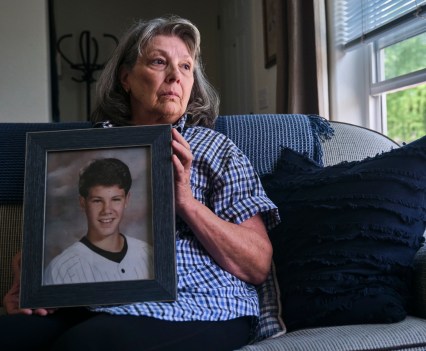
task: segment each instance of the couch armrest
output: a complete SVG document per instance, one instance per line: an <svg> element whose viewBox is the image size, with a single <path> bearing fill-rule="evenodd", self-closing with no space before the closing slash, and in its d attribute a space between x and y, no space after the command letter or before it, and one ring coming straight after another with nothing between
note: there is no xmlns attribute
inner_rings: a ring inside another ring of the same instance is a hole
<svg viewBox="0 0 426 351"><path fill-rule="evenodd" d="M330 125L334 130L334 136L328 139L324 139L323 144L323 161L325 166L333 165L345 161L356 161L361 160L367 157L373 157L379 153L399 147L397 143L386 136L373 130L359 126L347 123L334 121L330 121Z"/></svg>
<svg viewBox="0 0 426 351"><path fill-rule="evenodd" d="M415 270L414 279L414 310L413 312L417 315L422 318L426 318L426 246L422 246L415 256L414 265Z"/></svg>

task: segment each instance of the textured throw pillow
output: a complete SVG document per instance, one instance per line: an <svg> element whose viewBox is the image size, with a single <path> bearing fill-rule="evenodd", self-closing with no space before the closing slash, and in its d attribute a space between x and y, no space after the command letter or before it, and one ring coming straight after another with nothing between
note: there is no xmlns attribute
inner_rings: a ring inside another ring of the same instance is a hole
<svg viewBox="0 0 426 351"><path fill-rule="evenodd" d="M426 218L426 137L397 149L358 162L345 162L331 167L322 167L304 156L289 149L284 149L276 171L262 178L266 192L279 208L282 223L270 232L282 304L283 318L288 330L320 326L366 323L382 323L399 321L405 318L411 297L410 288L414 255L422 245Z"/></svg>

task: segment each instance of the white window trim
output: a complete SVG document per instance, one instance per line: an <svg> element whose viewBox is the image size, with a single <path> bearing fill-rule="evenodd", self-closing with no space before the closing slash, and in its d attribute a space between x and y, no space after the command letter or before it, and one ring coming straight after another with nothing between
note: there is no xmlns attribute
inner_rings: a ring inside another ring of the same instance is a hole
<svg viewBox="0 0 426 351"><path fill-rule="evenodd" d="M369 100L369 84L371 77L370 67L368 63L371 57L371 53L368 46L364 46L357 50L349 52L343 52L339 35L334 30L336 17L334 3L335 0L326 0L326 4L328 40L328 60L330 120L346 122L378 130L371 122L370 116L375 114L371 109L372 105Z"/></svg>
<svg viewBox="0 0 426 351"><path fill-rule="evenodd" d="M379 95L400 90L426 82L426 69L415 72L380 82L376 82L377 65L375 66L378 60L374 59L375 51L372 44L367 44L353 51L345 52L338 41L339 33L334 33L335 23L334 0L327 0L327 23L329 38L328 43L329 47L330 105L330 119L352 123L373 129L380 132L386 133L387 129L386 120L382 119L382 115L386 115L386 105ZM352 72L357 72L356 76Z"/></svg>
<svg viewBox="0 0 426 351"><path fill-rule="evenodd" d="M394 92L408 88L413 87L419 84L426 82L426 68L421 70L417 71L393 78L380 82L372 84L370 90L370 94L374 96L385 93L389 93Z"/></svg>
<svg viewBox="0 0 426 351"><path fill-rule="evenodd" d="M417 20L410 23L401 28L401 31L395 30L392 36L386 37L374 42L369 45L371 52L370 60L371 70L370 89L369 106L370 116L369 114L370 125L374 126L374 129L382 133L387 134L387 115L385 94L392 93L414 87L420 84L426 83L426 68L385 80L380 79L384 76L383 67L384 69L382 53L381 49L413 36L415 36L425 32L424 25L424 21Z"/></svg>

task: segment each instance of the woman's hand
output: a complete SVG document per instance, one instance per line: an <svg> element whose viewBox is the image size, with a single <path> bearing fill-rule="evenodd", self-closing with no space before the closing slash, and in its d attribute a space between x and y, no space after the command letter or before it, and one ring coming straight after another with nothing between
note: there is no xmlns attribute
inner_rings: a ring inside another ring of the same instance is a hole
<svg viewBox="0 0 426 351"><path fill-rule="evenodd" d="M24 314L28 315L35 314L43 316L53 313L55 309L34 309L36 310L28 309L23 309L19 308L20 279L21 263L21 253L19 252L12 258L12 264L13 280L12 285L10 289L6 294L3 299L3 305L5 309L7 314Z"/></svg>
<svg viewBox="0 0 426 351"><path fill-rule="evenodd" d="M172 136L173 140L172 143L173 153L172 160L174 168L175 188L175 197L176 211L178 215L182 215L184 208L189 206L196 201L193 196L190 184L190 180L191 168L193 156L188 143L180 133L176 129L172 129Z"/></svg>
<svg viewBox="0 0 426 351"><path fill-rule="evenodd" d="M173 129L172 134L173 159L175 183L175 196L176 212L187 224L207 251L222 268L242 280L254 284L260 284L266 279L271 267L272 257L272 246L270 242L261 216L258 214L240 224L231 223L221 219L208 208L194 198L191 190L190 181L191 166L193 157L189 144L177 130Z"/></svg>

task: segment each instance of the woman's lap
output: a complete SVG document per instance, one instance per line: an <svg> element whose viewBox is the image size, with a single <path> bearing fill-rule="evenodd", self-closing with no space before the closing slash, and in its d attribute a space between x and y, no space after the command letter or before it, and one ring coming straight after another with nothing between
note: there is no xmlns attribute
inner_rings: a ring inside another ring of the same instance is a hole
<svg viewBox="0 0 426 351"><path fill-rule="evenodd" d="M62 309L48 316L26 315L20 315L20 314L0 316L0 344L4 350L29 350L36 351L41 350L45 351L49 349L51 344L63 333L68 330L72 326L85 320L90 316L86 309Z"/></svg>
<svg viewBox="0 0 426 351"><path fill-rule="evenodd" d="M69 350L74 351L117 350L121 351L134 350L184 350L189 351L202 349L206 351L235 350L248 342L250 327L250 318L243 318L222 322L170 322L147 317L121 316L116 316L105 314L90 314L80 311L76 313L72 311L60 312L47 317L31 316L6 316L0 317L1 344L15 350L48 350L53 343L52 350L59 351Z"/></svg>

